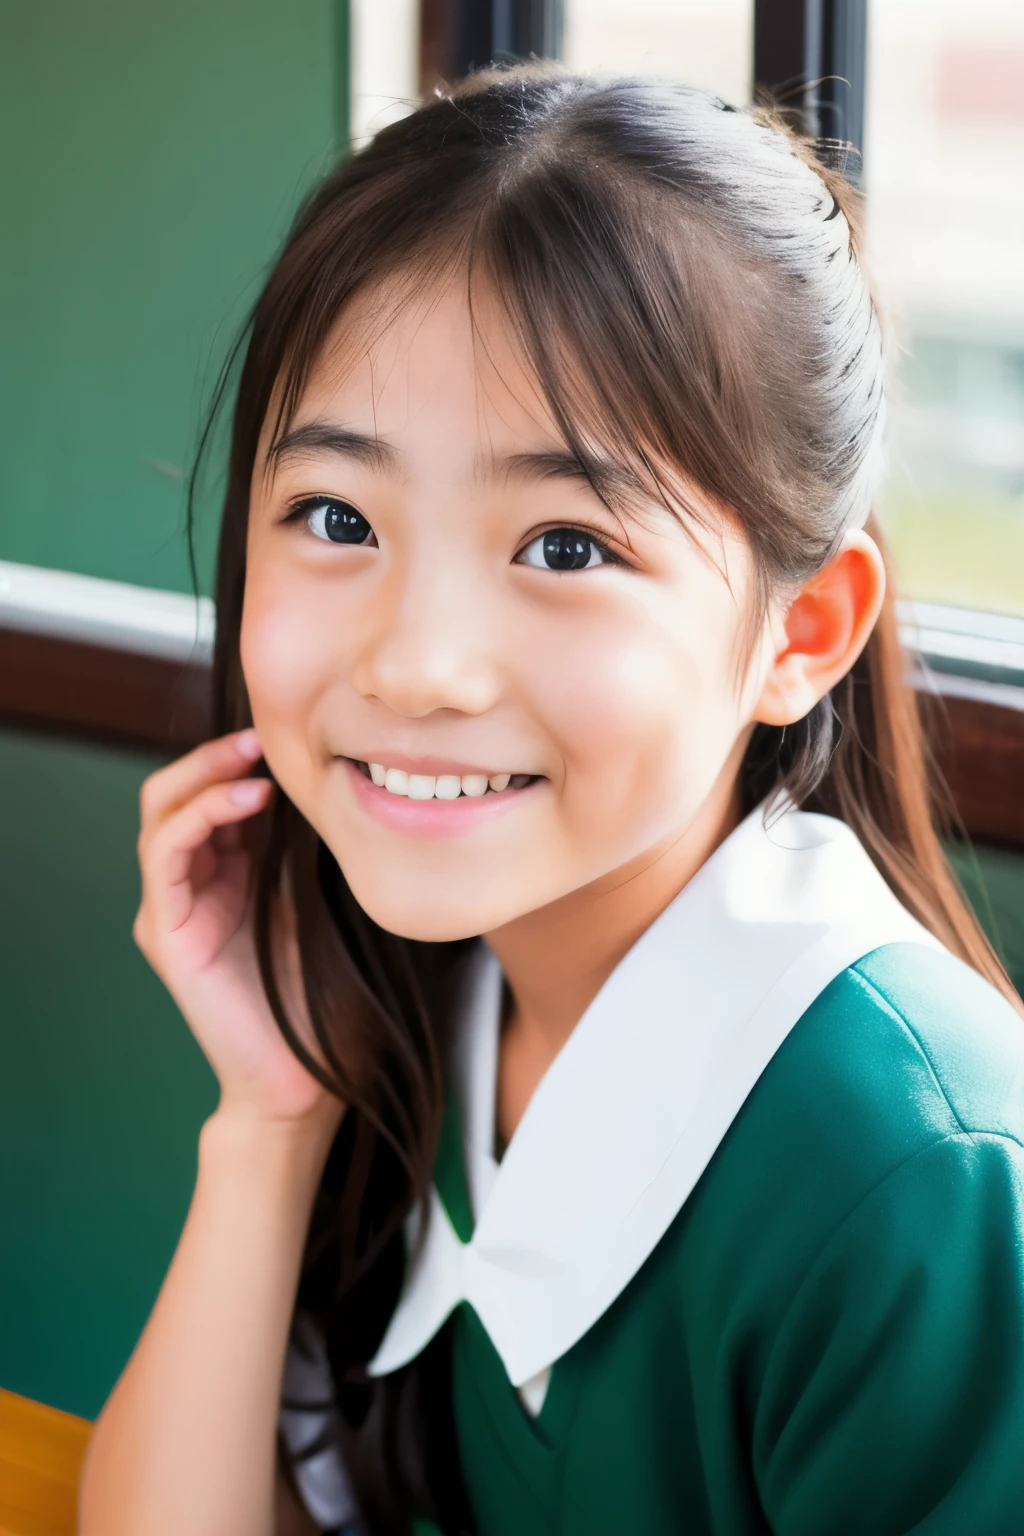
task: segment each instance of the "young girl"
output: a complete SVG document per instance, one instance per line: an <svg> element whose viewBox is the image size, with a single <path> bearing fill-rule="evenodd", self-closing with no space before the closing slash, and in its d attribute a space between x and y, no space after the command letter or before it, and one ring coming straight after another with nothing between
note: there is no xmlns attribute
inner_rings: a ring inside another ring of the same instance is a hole
<svg viewBox="0 0 1024 1536"><path fill-rule="evenodd" d="M221 1081L220 1105L200 1133L196 1195L148 1327L98 1422L82 1483L83 1536L257 1536L322 1529L544 1536L1009 1536L1024 1529L1024 1036L1016 998L942 862L871 509L881 464L882 366L878 321L858 259L860 203L851 188L772 118L669 83L591 80L536 66L481 74L389 127L321 185L301 214L254 310L238 389L217 584L216 737L144 782L136 940L170 989Z"/></svg>

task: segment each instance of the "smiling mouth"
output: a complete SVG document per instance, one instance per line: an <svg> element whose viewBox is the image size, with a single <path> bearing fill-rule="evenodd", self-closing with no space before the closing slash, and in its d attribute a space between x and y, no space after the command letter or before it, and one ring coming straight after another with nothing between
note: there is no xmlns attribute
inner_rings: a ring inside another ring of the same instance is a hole
<svg viewBox="0 0 1024 1536"><path fill-rule="evenodd" d="M475 774L458 775L454 774L429 775L409 773L403 770L354 759L348 759L363 775L378 787L393 795L414 800L455 800L461 798L476 798L505 791L522 789L537 781L542 775L500 773L495 775Z"/></svg>

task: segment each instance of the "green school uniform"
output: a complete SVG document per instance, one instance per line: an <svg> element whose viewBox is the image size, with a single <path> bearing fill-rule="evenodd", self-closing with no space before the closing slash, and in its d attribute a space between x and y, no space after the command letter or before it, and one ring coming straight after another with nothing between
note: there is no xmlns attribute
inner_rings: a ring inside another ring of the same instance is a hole
<svg viewBox="0 0 1024 1536"><path fill-rule="evenodd" d="M650 1257L604 1315L554 1366L541 1414L530 1420L475 1312L463 1302L451 1319L454 1405L462 1468L480 1536L795 1536L1018 1536L1024 1528L1024 1032L1014 1012L962 963L915 945L879 948L836 978L804 1014L754 1087L696 1188ZM441 1196L461 1239L469 1239L472 1221L456 1133L447 1135L436 1173Z"/></svg>
<svg viewBox="0 0 1024 1536"><path fill-rule="evenodd" d="M461 1008L429 1229L370 1370L381 1375L415 1357L442 1327L451 1333L453 1411L461 1466L478 1536L1003 1536L1024 1531L1024 1022L990 985L945 951L895 900L851 832L833 819L792 811L768 828L758 810L731 835L616 968L538 1087L499 1165L492 1156L501 977L496 958L482 941Z"/></svg>

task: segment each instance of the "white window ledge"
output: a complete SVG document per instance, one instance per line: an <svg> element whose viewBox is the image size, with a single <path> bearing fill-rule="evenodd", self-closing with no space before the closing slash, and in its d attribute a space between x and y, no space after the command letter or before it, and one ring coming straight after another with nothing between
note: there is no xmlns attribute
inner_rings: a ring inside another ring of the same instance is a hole
<svg viewBox="0 0 1024 1536"><path fill-rule="evenodd" d="M178 661L208 663L212 656L215 613L213 600L62 571L0 561L0 627Z"/></svg>

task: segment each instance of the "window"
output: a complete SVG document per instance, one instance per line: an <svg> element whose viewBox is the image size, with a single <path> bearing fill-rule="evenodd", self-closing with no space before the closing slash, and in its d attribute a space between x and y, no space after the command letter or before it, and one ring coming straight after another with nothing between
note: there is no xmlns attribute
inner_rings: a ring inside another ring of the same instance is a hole
<svg viewBox="0 0 1024 1536"><path fill-rule="evenodd" d="M752 74L753 0L628 0L566 0L563 56L569 67L606 72L667 75L714 92L731 102L744 103L749 99Z"/></svg>
<svg viewBox="0 0 1024 1536"><path fill-rule="evenodd" d="M361 148L382 128L411 110L419 93L420 60L419 7L414 0L349 0L350 41L350 101L349 126L351 147Z"/></svg>
<svg viewBox="0 0 1024 1536"><path fill-rule="evenodd" d="M905 593L918 599L1024 616L1024 174L1024 7L1007 0L875 0L869 14L865 163L870 256L884 302L894 307L901 349L891 396L891 469L881 509Z"/></svg>

